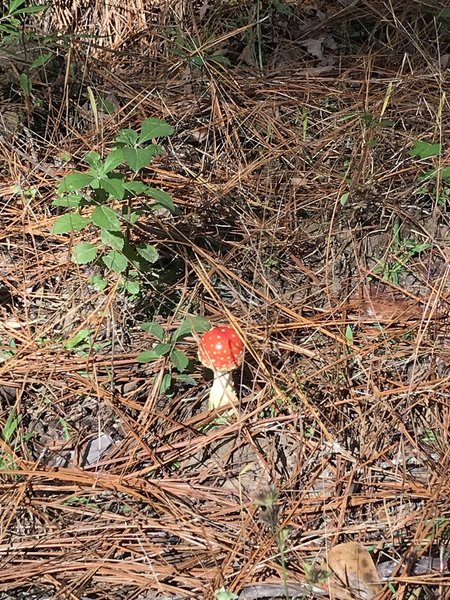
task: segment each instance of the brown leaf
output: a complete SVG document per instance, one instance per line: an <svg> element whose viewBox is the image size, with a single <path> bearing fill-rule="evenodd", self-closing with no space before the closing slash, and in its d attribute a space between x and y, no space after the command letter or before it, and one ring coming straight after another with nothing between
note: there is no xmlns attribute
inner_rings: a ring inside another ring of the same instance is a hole
<svg viewBox="0 0 450 600"><path fill-rule="evenodd" d="M348 542L337 545L329 550L322 565L322 569L331 572L331 576L321 584L322 588L329 593L332 600L374 600L381 589L380 582L376 568L370 553L361 545L355 542Z"/></svg>

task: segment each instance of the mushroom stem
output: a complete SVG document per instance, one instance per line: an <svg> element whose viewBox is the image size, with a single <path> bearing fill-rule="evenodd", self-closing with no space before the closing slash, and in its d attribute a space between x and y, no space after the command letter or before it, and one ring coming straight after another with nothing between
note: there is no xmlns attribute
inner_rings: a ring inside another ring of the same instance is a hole
<svg viewBox="0 0 450 600"><path fill-rule="evenodd" d="M233 380L231 372L220 372L214 371L214 379L209 398L209 409L212 410L218 409L224 406L231 405L235 405L238 401L234 386Z"/></svg>

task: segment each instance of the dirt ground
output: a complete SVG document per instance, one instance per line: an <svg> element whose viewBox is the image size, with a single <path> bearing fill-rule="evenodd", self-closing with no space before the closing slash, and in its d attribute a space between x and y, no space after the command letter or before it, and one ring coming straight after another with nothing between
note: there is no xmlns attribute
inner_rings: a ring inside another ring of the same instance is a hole
<svg viewBox="0 0 450 600"><path fill-rule="evenodd" d="M319 598L416 600L450 598L450 479L450 153L450 11L446 2L243 0L114 2L53 3L45 13L30 17L18 39L0 37L0 600L93 600ZM52 228L65 209L52 204L65 175L87 169L85 153L94 151L106 158L120 129L137 129L149 116L170 123L174 133L160 140L163 152L137 177L172 196L176 209L148 211L130 231L134 243L152 243L160 256L148 273L137 273L139 292L124 289L122 275L97 262L76 264L70 254L78 242L98 243L99 231L92 227L60 236ZM198 363L196 331L176 341L176 349L190 357L186 370L178 369L168 355L146 363L136 357L157 344L157 335L142 323L158 323L167 339L191 317L234 327L246 345L245 362L234 375L239 397L237 414L207 409L212 373ZM327 553L347 541L369 550L381 581L377 588L354 589L344 555L335 552L346 576L338 578ZM45 50L52 60L30 67Z"/></svg>

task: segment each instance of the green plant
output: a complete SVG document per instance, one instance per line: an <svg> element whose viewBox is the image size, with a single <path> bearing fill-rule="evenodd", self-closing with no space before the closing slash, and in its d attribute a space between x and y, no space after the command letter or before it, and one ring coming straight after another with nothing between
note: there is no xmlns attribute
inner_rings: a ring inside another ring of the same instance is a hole
<svg viewBox="0 0 450 600"><path fill-rule="evenodd" d="M431 157L440 156L442 148L440 143L436 143L434 144L419 140L415 140L412 147L409 152L411 157L417 157L421 159L426 159Z"/></svg>
<svg viewBox="0 0 450 600"><path fill-rule="evenodd" d="M423 195L426 194L430 194L436 197L438 204L444 207L450 202L450 166L447 166L439 168L432 168L419 175L419 180L422 184L414 193Z"/></svg>
<svg viewBox="0 0 450 600"><path fill-rule="evenodd" d="M15 37L20 37L22 30L22 18L26 15L39 13L47 9L48 5L23 6L26 4L26 0L10 0L9 5L7 5L6 12L0 18L0 34ZM5 41L1 36L0 41Z"/></svg>
<svg viewBox="0 0 450 600"><path fill-rule="evenodd" d="M71 496L62 502L66 506L73 506L75 507L80 506L85 507L94 511L100 511L101 507L96 503L90 500L90 498L86 496Z"/></svg>
<svg viewBox="0 0 450 600"><path fill-rule="evenodd" d="M407 266L410 260L431 247L431 244L426 242L419 242L411 238L403 238L401 234L401 224L397 219L393 226L393 236L391 250L391 259L381 261L371 270L375 274L381 276L384 280L397 285L399 284L399 277L401 273L407 270Z"/></svg>
<svg viewBox="0 0 450 600"><path fill-rule="evenodd" d="M313 585L318 584L322 584L328 580L332 574L331 571L326 571L319 568L313 563L315 562L310 563L306 562L303 565L304 575L305 573L305 579L309 584Z"/></svg>
<svg viewBox="0 0 450 600"><path fill-rule="evenodd" d="M156 138L165 137L173 133L173 128L165 122L158 119L151 118L144 120L139 132L132 129L121 129L114 142L114 148L103 161L98 152L89 152L84 159L90 168L85 172L74 172L67 175L57 187L57 198L52 202L53 206L72 209L56 219L52 229L54 234L65 234L84 230L87 226L98 230L100 241L94 243L83 241L76 244L72 251L72 260L78 264L87 264L101 260L104 266L119 274L134 267L140 273L149 271L152 264L158 260L159 255L155 245L134 243L132 239L132 231L141 218L150 212L163 208L175 213L175 207L170 195L137 179L137 174L151 163L154 157L161 153L161 147L152 141ZM133 175L129 177L117 167L132 169Z"/></svg>
<svg viewBox="0 0 450 600"><path fill-rule="evenodd" d="M55 46L55 40L36 34L29 34L27 42L31 42L38 39L38 53L31 51L31 54L37 57L26 65L24 70L20 73L19 80L19 85L26 103L28 107L39 108L43 108L43 100L33 95L33 81L38 80L39 71L51 62L57 56L57 50L50 46ZM49 43L48 52L43 51Z"/></svg>
<svg viewBox="0 0 450 600"><path fill-rule="evenodd" d="M174 40L174 46L171 50L172 53L183 58L196 67L200 67L204 66L209 62L222 64L228 67L232 66L230 60L223 54L215 50L214 47L218 42L213 35L204 42L197 36L190 36L187 38L181 35L177 35Z"/></svg>
<svg viewBox="0 0 450 600"><path fill-rule="evenodd" d="M19 427L22 419L22 415L17 415L13 409L9 414L1 433L1 439L7 444L11 444L13 453L21 443L18 434ZM0 470L12 470L17 468L16 462L6 449L2 449L0 452Z"/></svg>
<svg viewBox="0 0 450 600"><path fill-rule="evenodd" d="M71 435L70 430L71 428L69 424L63 417L59 417L59 423L61 427L64 441L68 441L71 439Z"/></svg>
<svg viewBox="0 0 450 600"><path fill-rule="evenodd" d="M161 385L161 393L167 392L172 384L172 378L180 382L195 385L195 380L185 373L189 366L190 360L186 353L176 348L176 344L186 337L194 333L202 333L206 331L210 328L210 322L203 318L198 316L189 316L182 320L179 326L172 335L167 336L162 326L156 322L147 322L140 325L141 329L149 333L159 341L152 349L141 352L137 357L137 361L143 363L156 361L163 357L168 357L172 368L164 374ZM174 368L179 373L173 373Z"/></svg>
<svg viewBox="0 0 450 600"><path fill-rule="evenodd" d="M341 206L345 206L348 203L350 194L349 192L345 192L340 196L339 201L341 205Z"/></svg>
<svg viewBox="0 0 450 600"><path fill-rule="evenodd" d="M232 592L227 591L224 587L221 587L221 588L215 591L215 594L216 600L236 600L238 599L238 595Z"/></svg>
<svg viewBox="0 0 450 600"><path fill-rule="evenodd" d="M17 349L16 343L14 338L10 337L6 343L2 343L0 339L0 363L13 357Z"/></svg>
<svg viewBox="0 0 450 600"><path fill-rule="evenodd" d="M27 31L24 26L24 20L27 15L37 14L46 10L49 5L43 5L25 6L27 0L10 0L9 4L6 8L4 15L0 17L0 48L4 47L11 56L14 62L15 50L20 45L27 48L27 59L18 61L20 65L18 82L23 95L29 107L29 101L32 91L32 84L33 74L37 72L40 67L44 66L54 58L55 54L53 51L45 52L43 50L46 46L47 38L41 35L37 35L31 31ZM36 44L37 52L33 49L29 48L28 42L36 40L34 39L39 39L39 44ZM35 105L41 104L37 99ZM23 52L19 51L19 55Z"/></svg>
<svg viewBox="0 0 450 600"><path fill-rule="evenodd" d="M110 341L98 343L93 340L94 329L87 328L79 331L72 337L63 343L66 350L72 351L79 356L88 356L90 352L97 352L102 350L106 347L110 345Z"/></svg>
<svg viewBox="0 0 450 600"><path fill-rule="evenodd" d="M349 323L346 327L345 332L345 337L348 343L348 347L349 347L353 346L354 340L354 335L352 326Z"/></svg>
<svg viewBox="0 0 450 600"><path fill-rule="evenodd" d="M434 166L424 171L419 175L418 180L421 184L419 188L415 191L415 195L431 195L435 197L438 204L444 207L450 202L450 166ZM441 156L442 152L442 145L439 143L430 143L419 140L415 140L409 153L411 157L415 157L424 160Z"/></svg>

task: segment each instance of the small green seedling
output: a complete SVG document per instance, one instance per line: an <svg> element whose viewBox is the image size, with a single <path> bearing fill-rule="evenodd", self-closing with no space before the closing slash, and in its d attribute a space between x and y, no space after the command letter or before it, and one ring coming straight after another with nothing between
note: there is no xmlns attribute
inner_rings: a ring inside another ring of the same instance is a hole
<svg viewBox="0 0 450 600"><path fill-rule="evenodd" d="M63 439L68 442L71 438L70 426L68 422L62 417L59 417L59 421L62 431L63 435Z"/></svg>
<svg viewBox="0 0 450 600"><path fill-rule="evenodd" d="M174 130L169 124L158 119L149 118L143 122L140 131L129 129L122 129L115 139L114 148L103 160L97 152L89 152L84 159L90 168L84 172L74 172L67 175L57 187L57 198L52 202L53 206L66 208L67 212L56 219L52 229L53 234L67 234L93 228L98 230L100 240L96 242L81 241L75 245L72 251L72 260L78 264L88 264L100 260L106 268L119 274L131 268L141 272L147 272L159 257L156 247L150 244L133 243L131 231L142 217L153 211L164 208L173 213L177 211L170 194L136 179L138 172L147 167L163 149L152 140L171 135ZM124 171L129 168L134 174L128 177Z"/></svg>
<svg viewBox="0 0 450 600"><path fill-rule="evenodd" d="M101 510L100 506L96 503L90 500L90 498L86 496L69 496L64 502L63 500L63 505L68 506L82 506L92 510L93 511L99 511Z"/></svg>
<svg viewBox="0 0 450 600"><path fill-rule="evenodd" d="M194 379L185 373L190 363L190 360L186 353L176 348L177 343L194 332L198 334L203 333L208 330L211 326L208 320L198 316L189 316L182 320L182 321L177 329L171 336L167 336L162 326L156 322L147 322L140 325L141 329L149 333L159 341L152 349L141 352L136 359L139 362L143 363L156 361L163 357L167 357L170 361L171 365L178 373L174 374L172 369L168 372L164 374L160 390L162 394L168 391L172 384L172 379L175 379L182 383L193 385L196 383Z"/></svg>
<svg viewBox="0 0 450 600"><path fill-rule="evenodd" d="M305 579L310 585L323 584L331 577L332 573L331 571L326 571L319 568L313 563L308 563L303 563L303 567Z"/></svg>
<svg viewBox="0 0 450 600"><path fill-rule="evenodd" d="M352 326L349 323L346 327L345 334L346 339L348 343L348 347L353 346L354 340L354 335Z"/></svg>
<svg viewBox="0 0 450 600"><path fill-rule="evenodd" d="M227 591L224 587L221 587L221 588L215 591L215 594L216 600L236 600L238 599L238 595L232 592Z"/></svg>
<svg viewBox="0 0 450 600"><path fill-rule="evenodd" d="M93 340L94 329L88 328L79 331L72 337L63 343L66 350L72 351L79 356L88 356L90 352L97 352L104 349L110 345L110 341L107 341L99 343Z"/></svg>
<svg viewBox="0 0 450 600"><path fill-rule="evenodd" d="M450 166L444 166L446 167L432 168L424 172L419 177L419 181L423 184L415 191L416 194L426 194L431 195L437 198L437 203L443 207L450 203Z"/></svg>
<svg viewBox="0 0 450 600"><path fill-rule="evenodd" d="M341 205L341 206L345 206L348 203L349 199L349 192L345 192L340 196L339 201Z"/></svg>
<svg viewBox="0 0 450 600"><path fill-rule="evenodd" d="M5 344L0 340L0 363L1 363L13 357L17 350L17 346L14 338L10 337Z"/></svg>
<svg viewBox="0 0 450 600"><path fill-rule="evenodd" d="M415 192L416 195L431 195L435 197L438 204L444 207L450 202L450 166L435 166L422 172L418 178L421 185ZM431 143L415 140L409 153L411 157L416 157L423 160L441 156L443 149L441 143Z"/></svg>
<svg viewBox="0 0 450 600"><path fill-rule="evenodd" d="M401 224L397 219L393 226L393 233L391 249L391 259L379 262L373 269L373 273L379 275L385 280L395 285L399 285L399 280L400 274L407 271L410 260L419 255L424 251L432 247L431 243L425 242L419 242L411 238L404 239L401 233Z"/></svg>
<svg viewBox="0 0 450 600"><path fill-rule="evenodd" d="M434 144L423 141L417 140L413 142L413 146L409 152L410 156L415 157L422 159L426 159L432 157L441 155L442 148L441 144L437 143Z"/></svg>
<svg viewBox="0 0 450 600"><path fill-rule="evenodd" d="M9 414L1 433L1 439L12 447L14 453L20 444L20 439L18 435L20 425L22 420L22 416L17 414L13 409ZM12 456L5 450L0 450L0 470L13 470L17 468L17 466Z"/></svg>

